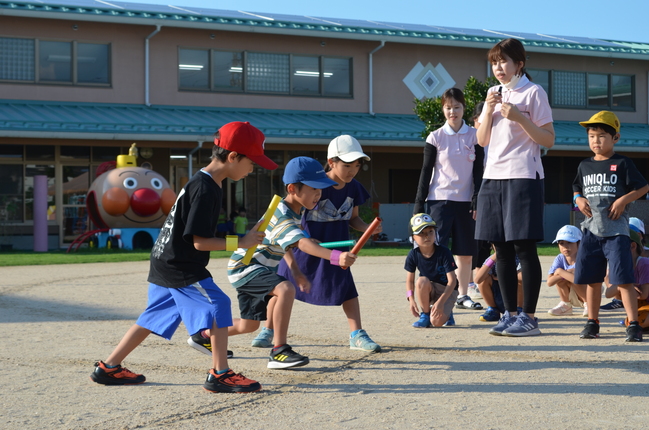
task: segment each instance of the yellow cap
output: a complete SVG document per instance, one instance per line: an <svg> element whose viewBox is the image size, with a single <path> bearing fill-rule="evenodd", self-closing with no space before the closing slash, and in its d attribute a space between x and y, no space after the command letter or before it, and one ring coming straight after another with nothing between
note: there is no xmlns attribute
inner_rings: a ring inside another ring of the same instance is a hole
<svg viewBox="0 0 649 430"><path fill-rule="evenodd" d="M582 127L587 127L592 124L605 124L610 126L614 128L616 132L620 132L620 123L618 117L613 113L609 111L600 111L592 116L588 121L580 122L579 123Z"/></svg>

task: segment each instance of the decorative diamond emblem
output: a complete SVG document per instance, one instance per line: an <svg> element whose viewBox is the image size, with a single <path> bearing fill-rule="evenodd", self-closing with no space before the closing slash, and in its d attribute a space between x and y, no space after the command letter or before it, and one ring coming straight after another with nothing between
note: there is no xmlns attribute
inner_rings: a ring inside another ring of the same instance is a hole
<svg viewBox="0 0 649 430"><path fill-rule="evenodd" d="M455 85L455 82L444 68L440 62L435 68L429 63L424 67L419 61L403 80L404 83L417 98L421 99L425 97L430 98L441 96L443 92Z"/></svg>

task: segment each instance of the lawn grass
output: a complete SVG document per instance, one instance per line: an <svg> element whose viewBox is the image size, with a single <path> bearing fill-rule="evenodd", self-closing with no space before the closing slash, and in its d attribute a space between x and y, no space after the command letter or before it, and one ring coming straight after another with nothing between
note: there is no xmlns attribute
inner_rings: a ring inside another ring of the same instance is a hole
<svg viewBox="0 0 649 430"><path fill-rule="evenodd" d="M0 266L18 266L64 264L94 263L111 262L144 261L149 259L150 251L133 251L117 249L81 249L77 251L68 253L64 250L39 253L28 251L14 251L0 252ZM393 247L380 247L366 246L362 251L361 256L406 256L411 248L407 246ZM554 256L558 254L558 249L556 245L546 244L539 244L537 247L539 255ZM227 258L232 254L227 251L213 251L210 258Z"/></svg>

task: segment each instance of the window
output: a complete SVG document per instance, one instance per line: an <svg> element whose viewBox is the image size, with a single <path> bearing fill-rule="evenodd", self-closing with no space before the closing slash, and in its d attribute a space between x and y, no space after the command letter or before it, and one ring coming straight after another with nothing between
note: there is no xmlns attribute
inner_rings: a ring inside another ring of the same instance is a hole
<svg viewBox="0 0 649 430"><path fill-rule="evenodd" d="M203 50L197 49L179 48L179 89L184 90L194 90L297 95L339 97L352 97L351 72L351 58L344 58L253 52Z"/></svg>
<svg viewBox="0 0 649 430"><path fill-rule="evenodd" d="M29 39L7 38L0 38L0 80L42 83L57 83L77 85L110 85L110 48L108 44L85 43L73 41L50 41Z"/></svg>
<svg viewBox="0 0 649 430"><path fill-rule="evenodd" d="M635 77L631 75L625 75L547 70L529 69L528 73L532 76L534 82L542 86L547 92L552 107L585 109L635 110Z"/></svg>

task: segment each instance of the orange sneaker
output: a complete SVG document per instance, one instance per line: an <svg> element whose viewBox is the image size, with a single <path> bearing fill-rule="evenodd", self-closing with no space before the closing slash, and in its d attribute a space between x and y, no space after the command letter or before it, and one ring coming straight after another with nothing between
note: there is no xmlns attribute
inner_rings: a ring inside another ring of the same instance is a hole
<svg viewBox="0 0 649 430"><path fill-rule="evenodd" d="M136 374L123 367L120 365L114 368L108 368L103 361L95 362L95 369L90 376L91 380L97 383L105 385L123 385L140 384L146 381L145 375Z"/></svg>
<svg viewBox="0 0 649 430"><path fill-rule="evenodd" d="M226 372L219 375L214 369L210 369L205 383L204 384L204 389L211 392L237 393L254 392L261 390L261 386L259 382L247 378L241 374L236 374L230 369Z"/></svg>

